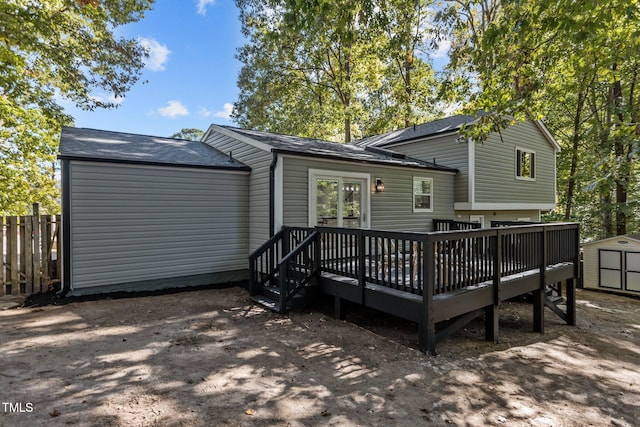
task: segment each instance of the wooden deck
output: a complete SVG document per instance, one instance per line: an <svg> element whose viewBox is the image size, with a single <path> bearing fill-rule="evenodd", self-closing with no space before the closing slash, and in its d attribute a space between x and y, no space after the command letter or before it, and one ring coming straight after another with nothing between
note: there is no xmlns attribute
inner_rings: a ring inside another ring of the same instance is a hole
<svg viewBox="0 0 640 427"><path fill-rule="evenodd" d="M277 280L281 289L279 304L282 310L286 309L287 299L313 284L319 286L322 292L335 296L336 317L343 318L348 304L353 303L372 308L416 322L420 326L419 339L422 351L434 353L436 344L478 315L485 313L485 339L497 341L500 302L529 293L533 295L534 331L543 332L545 305L571 325L575 324L575 285L578 274L579 232L577 224L567 223L428 233L411 233L323 227L312 229L285 229L251 259L251 292L256 295L263 284ZM563 296L562 305L548 296L550 288Z"/></svg>

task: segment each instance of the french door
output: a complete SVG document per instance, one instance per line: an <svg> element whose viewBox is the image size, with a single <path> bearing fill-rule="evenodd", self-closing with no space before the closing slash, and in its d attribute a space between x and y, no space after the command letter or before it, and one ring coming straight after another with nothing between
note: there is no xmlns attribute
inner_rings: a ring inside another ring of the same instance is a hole
<svg viewBox="0 0 640 427"><path fill-rule="evenodd" d="M368 212L369 180L368 176L340 176L324 174L317 172L310 174L310 216L309 220L310 226L328 226L350 228L368 228L369 220Z"/></svg>

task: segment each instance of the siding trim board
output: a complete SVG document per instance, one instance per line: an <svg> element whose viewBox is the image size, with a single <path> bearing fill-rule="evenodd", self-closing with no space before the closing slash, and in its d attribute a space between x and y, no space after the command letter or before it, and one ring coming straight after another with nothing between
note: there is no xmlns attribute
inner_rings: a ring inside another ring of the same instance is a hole
<svg viewBox="0 0 640 427"><path fill-rule="evenodd" d="M185 163L171 163L159 162L145 161L129 160L113 159L94 157L84 157L64 155L59 155L57 159L72 161L82 161L100 163L132 165L179 168L192 169L204 169L232 171L244 171L248 172L252 169L247 166L234 166L230 164L229 166L211 165L183 164Z"/></svg>
<svg viewBox="0 0 640 427"><path fill-rule="evenodd" d="M453 205L455 210L509 210L513 211L524 210L552 210L556 207L555 203L483 203L461 203L457 202Z"/></svg>

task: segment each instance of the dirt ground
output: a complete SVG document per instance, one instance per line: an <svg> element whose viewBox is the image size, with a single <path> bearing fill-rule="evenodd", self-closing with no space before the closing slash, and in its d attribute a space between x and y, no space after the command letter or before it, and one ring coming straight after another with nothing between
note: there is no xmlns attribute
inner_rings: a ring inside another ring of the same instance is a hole
<svg viewBox="0 0 640 427"><path fill-rule="evenodd" d="M417 352L417 326L373 311L353 310L344 322L332 319L329 304L283 317L252 304L243 288L226 288L120 299L107 299L0 311L0 425L181 426L415 426L424 425L587 426L640 426L640 300L584 290L578 290L578 327L568 327L547 308L544 335L532 333L532 305L512 301L501 306L500 344L484 342L482 318L475 321L439 345L436 358Z"/></svg>

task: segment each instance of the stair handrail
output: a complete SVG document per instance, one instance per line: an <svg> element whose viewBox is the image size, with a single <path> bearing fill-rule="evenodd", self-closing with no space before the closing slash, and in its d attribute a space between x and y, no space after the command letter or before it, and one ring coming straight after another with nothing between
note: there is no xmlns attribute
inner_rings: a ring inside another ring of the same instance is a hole
<svg viewBox="0 0 640 427"><path fill-rule="evenodd" d="M275 278L276 274L279 270L277 254L272 254L267 263L271 268L262 278L258 277L259 273L258 268L258 260L267 252L271 250L277 249L278 245L283 239L287 231L286 227L284 227L249 255L249 289L250 295L257 295L261 286L265 283Z"/></svg>
<svg viewBox="0 0 640 427"><path fill-rule="evenodd" d="M310 252L310 257L309 261L310 265L307 269L307 273L303 279L292 289L289 288L289 282L291 269L291 263L302 253L314 244L317 244L317 239L319 235L318 230L313 230L298 246L285 255L279 263L280 283L280 314L286 313L287 302L310 282L317 274L319 270L319 263L316 257L316 252L314 247Z"/></svg>

